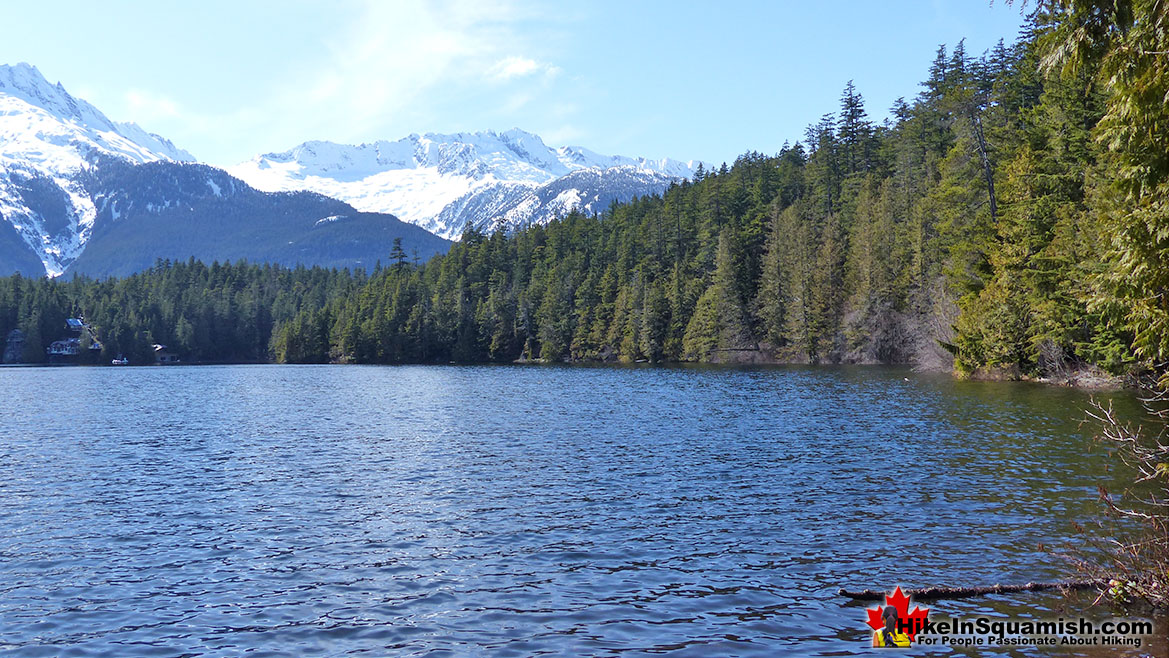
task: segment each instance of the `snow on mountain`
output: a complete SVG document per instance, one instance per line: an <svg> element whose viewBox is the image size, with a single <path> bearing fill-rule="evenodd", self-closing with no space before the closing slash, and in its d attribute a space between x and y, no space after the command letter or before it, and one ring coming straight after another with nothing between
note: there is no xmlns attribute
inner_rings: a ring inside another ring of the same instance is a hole
<svg viewBox="0 0 1169 658"><path fill-rule="evenodd" d="M75 273L98 277L125 276L150 267L159 258L182 262L193 257L205 263L239 261L280 264L291 268L299 264L344 268L373 268L379 259L387 259L396 238L405 251L424 259L446 251L451 243L389 215L360 212L341 201L310 192L268 193L258 191L219 168L201 164L164 161L138 163L105 155L96 162L85 183L98 210L92 233L79 257L69 264L66 275Z"/></svg>
<svg viewBox="0 0 1169 658"><path fill-rule="evenodd" d="M106 235L116 223L132 221L144 212L173 215L175 208L212 208L212 199L223 199L233 217L261 218L288 199L254 197L240 192L249 185L263 192L314 192L343 201L358 214L387 213L446 237L458 238L467 226L483 230L512 229L547 221L571 211L601 212L613 201L657 193L682 177L691 177L699 163L603 155L579 146L549 147L539 136L517 129L500 132L410 135L404 139L352 146L320 141L304 143L286 152L264 154L228 170L237 179L181 169L180 164L195 162L191 154L134 124L114 122L89 103L70 95L60 83L50 84L34 66L0 64L0 265L9 270L40 271L56 276L70 269L97 234ZM361 219L384 232L400 231L384 217ZM319 227L347 224L330 218L348 216L347 211L313 218ZM179 197L171 198L178 188L166 187L150 176L185 180ZM324 253L309 239L300 255Z"/></svg>
<svg viewBox="0 0 1169 658"><path fill-rule="evenodd" d="M646 168L640 165L625 164L602 169L580 169L529 192L512 207L496 219L492 227L521 227L536 223L544 223L574 210L590 214L603 212L613 201L622 201L660 191L666 188L679 177Z"/></svg>
<svg viewBox="0 0 1169 658"><path fill-rule="evenodd" d="M354 146L319 141L307 142L286 152L264 154L229 169L232 174L260 190L271 191L310 190L346 201L360 210L389 213L445 237L457 239L467 225L481 229L514 228L545 221L572 210L599 211L612 200L663 191L672 181L691 176L699 163L602 155L576 145L550 149L539 136L515 128L501 133L489 131L471 133L411 135L394 142L382 141ZM556 196L540 192L562 180L574 180L585 186L572 193L561 185ZM595 175L571 178L575 173L588 171Z"/></svg>
<svg viewBox="0 0 1169 658"><path fill-rule="evenodd" d="M11 225L37 255L50 275L60 274L80 253L89 238L97 211L85 188L84 179L97 156L113 156L137 163L161 160L194 161L193 156L160 136L148 133L135 124L113 122L89 103L69 95L62 85L49 83L34 66L22 63L14 66L0 65L0 218Z"/></svg>

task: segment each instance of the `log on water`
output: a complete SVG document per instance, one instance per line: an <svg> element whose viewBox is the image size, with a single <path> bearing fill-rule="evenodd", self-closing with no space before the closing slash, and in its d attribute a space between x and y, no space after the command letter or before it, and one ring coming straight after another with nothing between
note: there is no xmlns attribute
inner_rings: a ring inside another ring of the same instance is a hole
<svg viewBox="0 0 1169 658"><path fill-rule="evenodd" d="M1107 583L1097 580L1071 581L1044 583L1029 583L1021 585L998 585L975 587L934 587L902 590L904 594L917 600L925 600L948 599L1029 591L1060 590L1078 590L1094 588ZM858 600L884 601L887 592L870 590L852 591L842 588L837 591L839 595Z"/></svg>

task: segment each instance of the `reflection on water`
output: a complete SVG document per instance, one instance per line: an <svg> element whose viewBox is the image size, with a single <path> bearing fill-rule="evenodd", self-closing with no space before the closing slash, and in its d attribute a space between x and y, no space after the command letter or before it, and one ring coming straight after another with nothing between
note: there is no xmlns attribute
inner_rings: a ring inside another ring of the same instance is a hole
<svg viewBox="0 0 1169 658"><path fill-rule="evenodd" d="M1072 537L1072 523L1094 519L1104 459L1078 425L1087 397L1072 391L1029 385L971 383L883 368L776 369L501 367L282 367L0 369L0 648L16 655L235 655L239 654L590 655L675 651L680 655L838 655L867 652L864 607L837 598L836 588L982 584L1058 579L1068 575L1064 563L1036 547ZM1088 603L1046 594L935 603L944 614L1075 615Z"/></svg>

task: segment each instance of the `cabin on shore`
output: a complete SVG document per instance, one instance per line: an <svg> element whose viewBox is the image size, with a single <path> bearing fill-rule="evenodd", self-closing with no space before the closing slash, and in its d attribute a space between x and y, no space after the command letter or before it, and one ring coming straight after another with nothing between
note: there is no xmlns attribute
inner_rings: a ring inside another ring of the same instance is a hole
<svg viewBox="0 0 1169 658"><path fill-rule="evenodd" d="M49 363L56 364L74 364L79 362L83 353L88 352L95 355L102 350L102 344L97 338L96 333L83 317L66 318L65 329L71 334L59 340L52 342L46 350Z"/></svg>
<svg viewBox="0 0 1169 658"><path fill-rule="evenodd" d="M169 351L166 345L158 344L154 344L153 347L154 351L155 363L158 365L171 365L179 363L179 359L177 355Z"/></svg>
<svg viewBox="0 0 1169 658"><path fill-rule="evenodd" d="M78 356L81 352L80 339L75 337L53 341L46 350L49 357L73 357Z"/></svg>

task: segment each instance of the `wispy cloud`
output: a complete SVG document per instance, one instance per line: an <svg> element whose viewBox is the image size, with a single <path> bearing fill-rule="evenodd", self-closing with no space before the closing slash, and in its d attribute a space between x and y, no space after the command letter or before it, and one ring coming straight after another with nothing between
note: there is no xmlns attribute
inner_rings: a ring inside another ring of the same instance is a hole
<svg viewBox="0 0 1169 658"><path fill-rule="evenodd" d="M554 76L560 69L526 54L514 54L525 45L525 36L516 26L531 11L510 0L466 0L382 2L371 0L363 4L349 29L331 41L329 60L286 83L278 94L279 106L305 108L289 119L302 122L304 117L316 117L311 126L300 126L300 133L311 132L343 139L354 139L372 135L385 125L421 123L436 105L476 98L489 81L514 80L538 74Z"/></svg>
<svg viewBox="0 0 1169 658"><path fill-rule="evenodd" d="M542 74L548 77L554 77L560 73L559 67L546 63L539 62L533 59L516 56L510 56L496 62L489 70L489 75L494 79L504 81L530 76L536 74Z"/></svg>
<svg viewBox="0 0 1169 658"><path fill-rule="evenodd" d="M537 117L566 125L571 118L550 110L565 76L533 25L562 20L557 14L549 18L546 7L523 0L360 0L337 9L348 13L340 27L322 35L318 54L257 83L267 86L236 106L203 107L187 98L185 106L160 93L138 88L124 92L120 100L127 118L155 130L191 140L194 152L203 144L219 154L216 164L231 165L260 151L284 149L313 138L352 142L399 138L410 131L500 128L518 125L538 131L542 126L531 125L532 113L540 107ZM168 132L167 126L182 125L184 129Z"/></svg>

